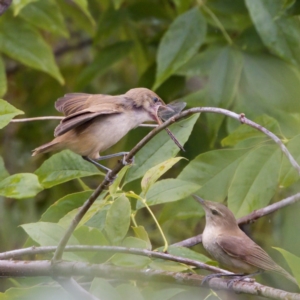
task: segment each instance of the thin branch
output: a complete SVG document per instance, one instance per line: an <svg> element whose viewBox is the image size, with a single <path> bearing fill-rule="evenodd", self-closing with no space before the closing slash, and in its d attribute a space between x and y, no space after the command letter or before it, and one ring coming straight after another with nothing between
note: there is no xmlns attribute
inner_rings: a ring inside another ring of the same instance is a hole
<svg viewBox="0 0 300 300"><path fill-rule="evenodd" d="M100 246L78 245L71 245L65 247L65 252L104 252L125 253L132 254L149 257L150 258L156 258L173 261L184 264L197 267L198 268L217 273L232 274L233 273L223 269L209 265L199 261L186 258L165 253L148 250L146 249L130 248L114 246ZM44 246L42 247L30 247L22 249L14 250L0 253L0 260L13 259L19 258L24 255L30 255L45 254L50 253L55 251L57 247L55 246Z"/></svg>
<svg viewBox="0 0 300 300"><path fill-rule="evenodd" d="M263 208L256 210L245 216L238 219L237 221L240 226L246 224L255 222L258 219L262 217L272 213L282 208L297 202L300 200L300 193L298 193L294 195L277 202ZM191 247L202 242L202 234L199 234L199 235L192 237L174 244L172 245L174 246L187 247Z"/></svg>
<svg viewBox="0 0 300 300"><path fill-rule="evenodd" d="M246 118L244 114L238 114L222 108L206 107L195 107L197 108L192 108L175 115L159 126L154 129L143 138L128 154L125 159L125 162L130 163L130 161L138 151L152 139L158 133L176 121L193 114L204 112L222 114L237 120L242 123L250 126L262 132L268 136L278 144L282 151L287 157L292 165L298 172L300 175L300 167L296 161L285 146L277 136L262 126ZM80 209L62 238L59 243L56 251L53 257L53 261L60 260L62 256L65 247L68 241L79 222L103 190L113 181L115 177L123 167L123 162L119 161L113 169L107 175L104 180L93 193Z"/></svg>
<svg viewBox="0 0 300 300"><path fill-rule="evenodd" d="M187 273L180 273L146 269L138 270L131 268L124 268L109 266L105 264L98 265L80 262L73 262L59 261L54 264L49 261L20 261L2 260L0 263L0 276L9 277L50 276L62 276L66 277L77 276L83 276L100 277L126 280L149 281L173 283L201 288L209 287L214 289L229 290L234 292L255 295L272 299L287 299L300 300L300 294L288 292L259 284L255 282L242 281L234 283L230 290L227 285L228 281L223 279L215 278L209 281L208 285L202 287L201 283L204 278L202 275Z"/></svg>

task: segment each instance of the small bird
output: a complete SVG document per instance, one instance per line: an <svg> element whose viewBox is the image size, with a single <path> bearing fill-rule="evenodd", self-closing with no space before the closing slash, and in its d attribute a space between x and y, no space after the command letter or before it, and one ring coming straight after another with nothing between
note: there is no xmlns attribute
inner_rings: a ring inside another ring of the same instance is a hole
<svg viewBox="0 0 300 300"><path fill-rule="evenodd" d="M297 285L297 280L281 267L258 245L252 240L240 229L232 212L227 207L222 204L205 200L193 194L194 199L198 201L202 206L205 212L206 218L206 223L202 238L203 245L206 250L220 265L229 270L238 274L234 274L242 277L238 280L258 274L264 271L272 271L282 275ZM213 274L204 279L204 282L214 277L228 276L228 274ZM248 274L248 276L242 276L242 275Z"/></svg>
<svg viewBox="0 0 300 300"><path fill-rule="evenodd" d="M105 156L100 156L99 152L104 151L116 143L132 129L144 122L149 121L155 121L161 125L161 121L158 116L158 109L162 107L170 110L156 93L146 88L134 88L122 95L115 96L100 94L70 93L59 99L55 102L55 107L58 111L63 113L65 117L55 129L54 134L55 138L50 142L43 145L33 150L32 157L40 153L68 149L80 155L86 160L91 162L107 171L111 170L96 162L97 161L113 157L128 154L123 152ZM172 134L168 132L171 137L178 146L181 146Z"/></svg>

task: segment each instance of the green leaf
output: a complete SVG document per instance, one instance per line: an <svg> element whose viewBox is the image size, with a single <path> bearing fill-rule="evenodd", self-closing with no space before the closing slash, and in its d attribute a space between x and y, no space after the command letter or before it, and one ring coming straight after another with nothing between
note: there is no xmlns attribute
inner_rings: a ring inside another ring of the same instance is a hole
<svg viewBox="0 0 300 300"><path fill-rule="evenodd" d="M90 290L90 291L92 294L100 299L119 300L120 300L124 299L112 285L108 283L105 279L99 278L94 278L91 285Z"/></svg>
<svg viewBox="0 0 300 300"><path fill-rule="evenodd" d="M7 89L7 83L6 74L5 65L3 61L2 57L0 57L0 97L1 97L6 93Z"/></svg>
<svg viewBox="0 0 300 300"><path fill-rule="evenodd" d="M170 272L180 272L185 271L190 269L192 267L176 262L159 259L154 259L150 264L150 268L156 270L160 270Z"/></svg>
<svg viewBox="0 0 300 300"><path fill-rule="evenodd" d="M30 223L21 225L21 226L30 237L32 239L37 243L42 246L50 246L57 245L62 237L65 233L65 229L59 225L54 223L44 222L38 222L34 223ZM78 245L79 243L75 237L71 236L68 242L69 245Z"/></svg>
<svg viewBox="0 0 300 300"><path fill-rule="evenodd" d="M206 23L198 7L195 7L175 19L161 40L158 50L157 59L157 71L156 80L153 89L157 89L165 80L173 74L192 57L196 54L199 48L204 41L206 33Z"/></svg>
<svg viewBox="0 0 300 300"><path fill-rule="evenodd" d="M128 198L122 195L116 199L111 206L107 213L105 226L105 230L109 239L111 243L115 245L121 242L127 233L129 228L130 223L131 207Z"/></svg>
<svg viewBox="0 0 300 300"><path fill-rule="evenodd" d="M275 247L272 247L281 253L287 262L289 266L292 271L293 275L297 281L298 283L299 288L300 286L300 258L289 252L283 249Z"/></svg>
<svg viewBox="0 0 300 300"><path fill-rule="evenodd" d="M185 289L181 288L173 288L175 287L167 288L162 288L159 286L160 287L152 290L144 290L143 293L144 294L146 299L164 300L175 299L184 299L188 298L192 300L193 296L191 298L189 294L187 298L178 296L178 297L175 296L185 291Z"/></svg>
<svg viewBox="0 0 300 300"><path fill-rule="evenodd" d="M95 21L90 13L88 9L88 1L86 0L73 0L83 12L86 16L90 22L93 26L95 25Z"/></svg>
<svg viewBox="0 0 300 300"><path fill-rule="evenodd" d="M125 0L114 0L112 1L116 10L120 8L120 7L124 1Z"/></svg>
<svg viewBox="0 0 300 300"><path fill-rule="evenodd" d="M244 125L241 125L235 130L222 140L221 143L223 147L228 146L234 146L240 142L251 138L258 138L259 142L261 142L261 138L264 138L264 140L269 139L265 134L252 127L242 124ZM268 130L277 135L280 135L281 133L280 127L276 119L266 115L262 115L254 120L255 122L263 127L267 128Z"/></svg>
<svg viewBox="0 0 300 300"><path fill-rule="evenodd" d="M194 260L206 263L209 261L211 261L211 259L204 255L200 253L194 251L188 248L182 247L173 246L169 246L168 248L168 252L169 254L177 256Z"/></svg>
<svg viewBox="0 0 300 300"><path fill-rule="evenodd" d="M10 288L5 291L5 293L1 293L0 295L0 299L3 300L37 300L41 299L46 300L60 299L69 300L73 300L74 298L60 287L56 286L57 287L42 285L40 286L36 286L17 288Z"/></svg>
<svg viewBox="0 0 300 300"><path fill-rule="evenodd" d="M0 183L0 195L10 198L18 199L29 198L33 197L44 189L40 184L36 175L29 173L18 173L20 174L15 174L5 178Z"/></svg>
<svg viewBox="0 0 300 300"><path fill-rule="evenodd" d="M179 152L179 148L175 144L170 138L165 131L162 131L147 143L147 145L140 150L135 157L135 162L134 166L130 168L125 178L125 184L132 181L143 176L147 170L160 163L174 156ZM169 127L169 128L176 137L182 146L188 139L194 126L200 114L196 114L186 119L180 121Z"/></svg>
<svg viewBox="0 0 300 300"><path fill-rule="evenodd" d="M49 188L56 185L69 181L73 179L78 178L95 175L102 175L102 173L92 164L84 160L78 155L68 150L63 151L53 155L47 160L43 163L41 167L34 172L39 178L40 183L46 188Z"/></svg>
<svg viewBox="0 0 300 300"><path fill-rule="evenodd" d="M199 155L185 167L178 177L178 179L197 184L202 187L196 194L204 198L220 202L225 199L233 176L235 171L244 155L250 150L246 149L235 149L233 150L216 150L207 152Z"/></svg>
<svg viewBox="0 0 300 300"><path fill-rule="evenodd" d="M38 0L19 0L17 1L13 1L12 4L13 9L14 13L14 16L17 16L21 10L29 4L33 2L35 2Z"/></svg>
<svg viewBox="0 0 300 300"><path fill-rule="evenodd" d="M51 49L38 32L26 22L18 18L13 18L8 14L6 14L0 18L0 48L1 52L14 59L30 67L44 72L50 75L56 79L62 84L65 82L57 66Z"/></svg>
<svg viewBox="0 0 300 300"><path fill-rule="evenodd" d="M0 181L9 176L9 174L6 169L5 166L4 162L2 157L0 155Z"/></svg>
<svg viewBox="0 0 300 300"><path fill-rule="evenodd" d="M24 114L24 112L20 110L17 109L6 101L1 99L0 100L0 129L6 126L10 121L12 119L17 115L22 114Z"/></svg>
<svg viewBox="0 0 300 300"><path fill-rule="evenodd" d="M289 160L284 156L283 157L282 164L280 172L280 183L281 187L287 187L299 180L299 174L291 164ZM297 135L290 140L286 146L291 154L298 163L299 165L300 161L300 155L299 151L300 139L300 135Z"/></svg>
<svg viewBox="0 0 300 300"><path fill-rule="evenodd" d="M249 152L239 163L237 167L228 191L228 206L233 212L237 218L244 216L252 211L266 206L274 195L277 187L281 161L281 153L279 148L275 145L265 145Z"/></svg>
<svg viewBox="0 0 300 300"><path fill-rule="evenodd" d="M128 55L133 46L133 43L129 41L125 41L123 42L118 42L114 44L102 49L103 50L98 51L96 56L92 63L87 66L79 75L77 81L77 87L79 90L82 89L92 81L95 77L103 74L115 63L119 60Z"/></svg>
<svg viewBox="0 0 300 300"><path fill-rule="evenodd" d="M295 18L280 17L278 16L282 1L266 0L246 0L246 4L254 24L258 32L266 47L281 58L295 64L300 63L300 55L298 50L300 46L300 37L299 20Z"/></svg>
<svg viewBox="0 0 300 300"><path fill-rule="evenodd" d="M151 259L147 257L138 255L121 253L117 253L110 260L114 265L122 267L143 268L147 266L151 261ZM133 237L126 237L122 243L122 246L129 248L136 248L145 249L146 247L146 242L140 239Z"/></svg>
<svg viewBox="0 0 300 300"><path fill-rule="evenodd" d="M140 291L138 287L134 285L134 283L132 284L123 284L118 286L117 288L118 292L122 295L123 299L138 300L145 300Z"/></svg>
<svg viewBox="0 0 300 300"><path fill-rule="evenodd" d="M59 7L54 0L44 0L31 3L24 8L20 13L20 17L28 22L33 25L44 30L63 37L68 38L69 34L67 29L64 23L64 19Z"/></svg>
<svg viewBox="0 0 300 300"><path fill-rule="evenodd" d="M124 166L118 174L118 175L113 182L109 187L109 192L112 197L117 193L118 193L118 190L120 190L120 184L124 177L127 171L131 166L129 165L125 166Z"/></svg>
<svg viewBox="0 0 300 300"><path fill-rule="evenodd" d="M86 226L81 226L75 230L74 235L81 245L109 245L109 243L103 233L98 229Z"/></svg>
<svg viewBox="0 0 300 300"><path fill-rule="evenodd" d="M153 167L146 172L141 182L141 187L144 195L146 195L150 187L166 172L175 164L180 160L183 158L181 157L177 157L175 158L171 158Z"/></svg>
<svg viewBox="0 0 300 300"><path fill-rule="evenodd" d="M147 232L143 226L139 226L135 227L133 226L132 228L137 238L138 238L146 242L145 248L149 250L153 249L152 248L152 245Z"/></svg>
<svg viewBox="0 0 300 300"><path fill-rule="evenodd" d="M157 182L150 188L146 198L147 203L149 206L168 202L177 201L186 197L192 193L196 192L201 186L192 182L189 182L178 179L164 179L166 180L161 180ZM137 206L138 209L144 206L140 201L139 203L138 201Z"/></svg>
<svg viewBox="0 0 300 300"><path fill-rule="evenodd" d="M72 194L69 194L62 198L58 200L50 206L48 208L44 214L41 217L40 221L49 222L57 222L65 215L69 212L73 210L82 206L85 201L89 198L93 191L85 191L76 193Z"/></svg>

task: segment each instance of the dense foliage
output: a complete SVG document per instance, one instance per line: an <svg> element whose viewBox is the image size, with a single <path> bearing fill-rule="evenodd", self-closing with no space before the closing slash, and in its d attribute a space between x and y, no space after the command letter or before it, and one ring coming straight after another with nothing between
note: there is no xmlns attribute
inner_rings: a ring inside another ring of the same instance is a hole
<svg viewBox="0 0 300 300"><path fill-rule="evenodd" d="M300 162L299 148L300 138L300 0L175 0L171 1L141 0L20 0L14 2L0 18L0 94L4 100L0 100L1 149L0 172L1 217L0 250L5 251L31 245L57 245L78 209L102 180L104 174L94 166L70 151L31 157L31 150L52 139L57 121L52 120L18 123L9 123L12 118L58 115L54 108L54 100L69 92L120 94L134 87L142 86L156 91L166 103L178 99L186 102L188 107L204 106L225 108L245 115L280 137L296 160ZM187 159L174 158L180 151L163 130L136 154L134 166L124 168L113 185L97 199L72 236L71 243L89 245L123 245L131 247L153 249L164 245L162 236L145 205L154 213L169 244L200 234L204 226L203 209L189 196L193 193L213 201L226 202L237 218L297 193L299 189L299 175L275 143L262 133L222 114L194 114L172 125L170 129L187 150L179 155ZM287 267L286 260L270 246L284 248L298 257L282 251L294 275L300 283L300 249L298 213L299 204L295 204L259 220L256 224L243 228L280 264ZM180 299L187 296L199 299L199 290L164 284L136 287L130 283L110 284L103 279L95 279L90 289L101 298L101 291L106 290L108 299L120 299L122 295L135 295L136 299ZM109 255L69 254L63 258L96 263L107 261L115 266L183 271L190 268L176 263L122 254ZM1 278L1 291L10 299L19 299L25 292L21 289L7 289L13 287L30 287L28 294L61 293L54 286L32 287L45 279L39 278L35 280L19 279L11 281ZM149 128L136 128L106 153L129 150L149 132ZM206 263L207 258L195 251L202 251L201 245L192 250L170 247L170 253L201 260ZM283 288L292 289L286 282L275 276L258 277L260 282ZM110 160L105 164L112 169L116 160Z"/></svg>

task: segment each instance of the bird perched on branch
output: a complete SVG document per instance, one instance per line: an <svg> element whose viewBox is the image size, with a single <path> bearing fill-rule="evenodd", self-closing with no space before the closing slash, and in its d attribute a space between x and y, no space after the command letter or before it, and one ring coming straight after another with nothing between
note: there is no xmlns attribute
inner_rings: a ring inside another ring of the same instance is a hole
<svg viewBox="0 0 300 300"><path fill-rule="evenodd" d="M63 113L65 117L56 128L54 132L55 137L52 141L34 149L32 155L65 149L69 149L80 155L85 159L108 171L109 169L101 165L97 161L113 157L128 154L123 152L105 156L100 156L99 152L104 151L116 143L132 129L144 122L149 121L155 121L161 125L161 121L158 115L158 108L163 107L168 108L156 93L146 88L134 88L122 95L115 96L99 94L94 95L82 93L75 93L67 94L56 101L55 107L58 111ZM173 135L169 133L176 144L182 148Z"/></svg>
<svg viewBox="0 0 300 300"><path fill-rule="evenodd" d="M202 238L202 244L209 254L225 268L239 274L234 274L234 276L240 275L241 276L238 280L258 274L264 271L272 271L282 275L297 285L297 281L291 275L276 263L273 260L263 249L252 240L240 229L232 212L227 207L222 204L204 200L196 195L192 195L202 206L205 212L206 218L206 223ZM226 274L213 274L207 276L204 280L204 282L211 279L211 278L225 276L233 276ZM235 281L234 279L231 283Z"/></svg>

